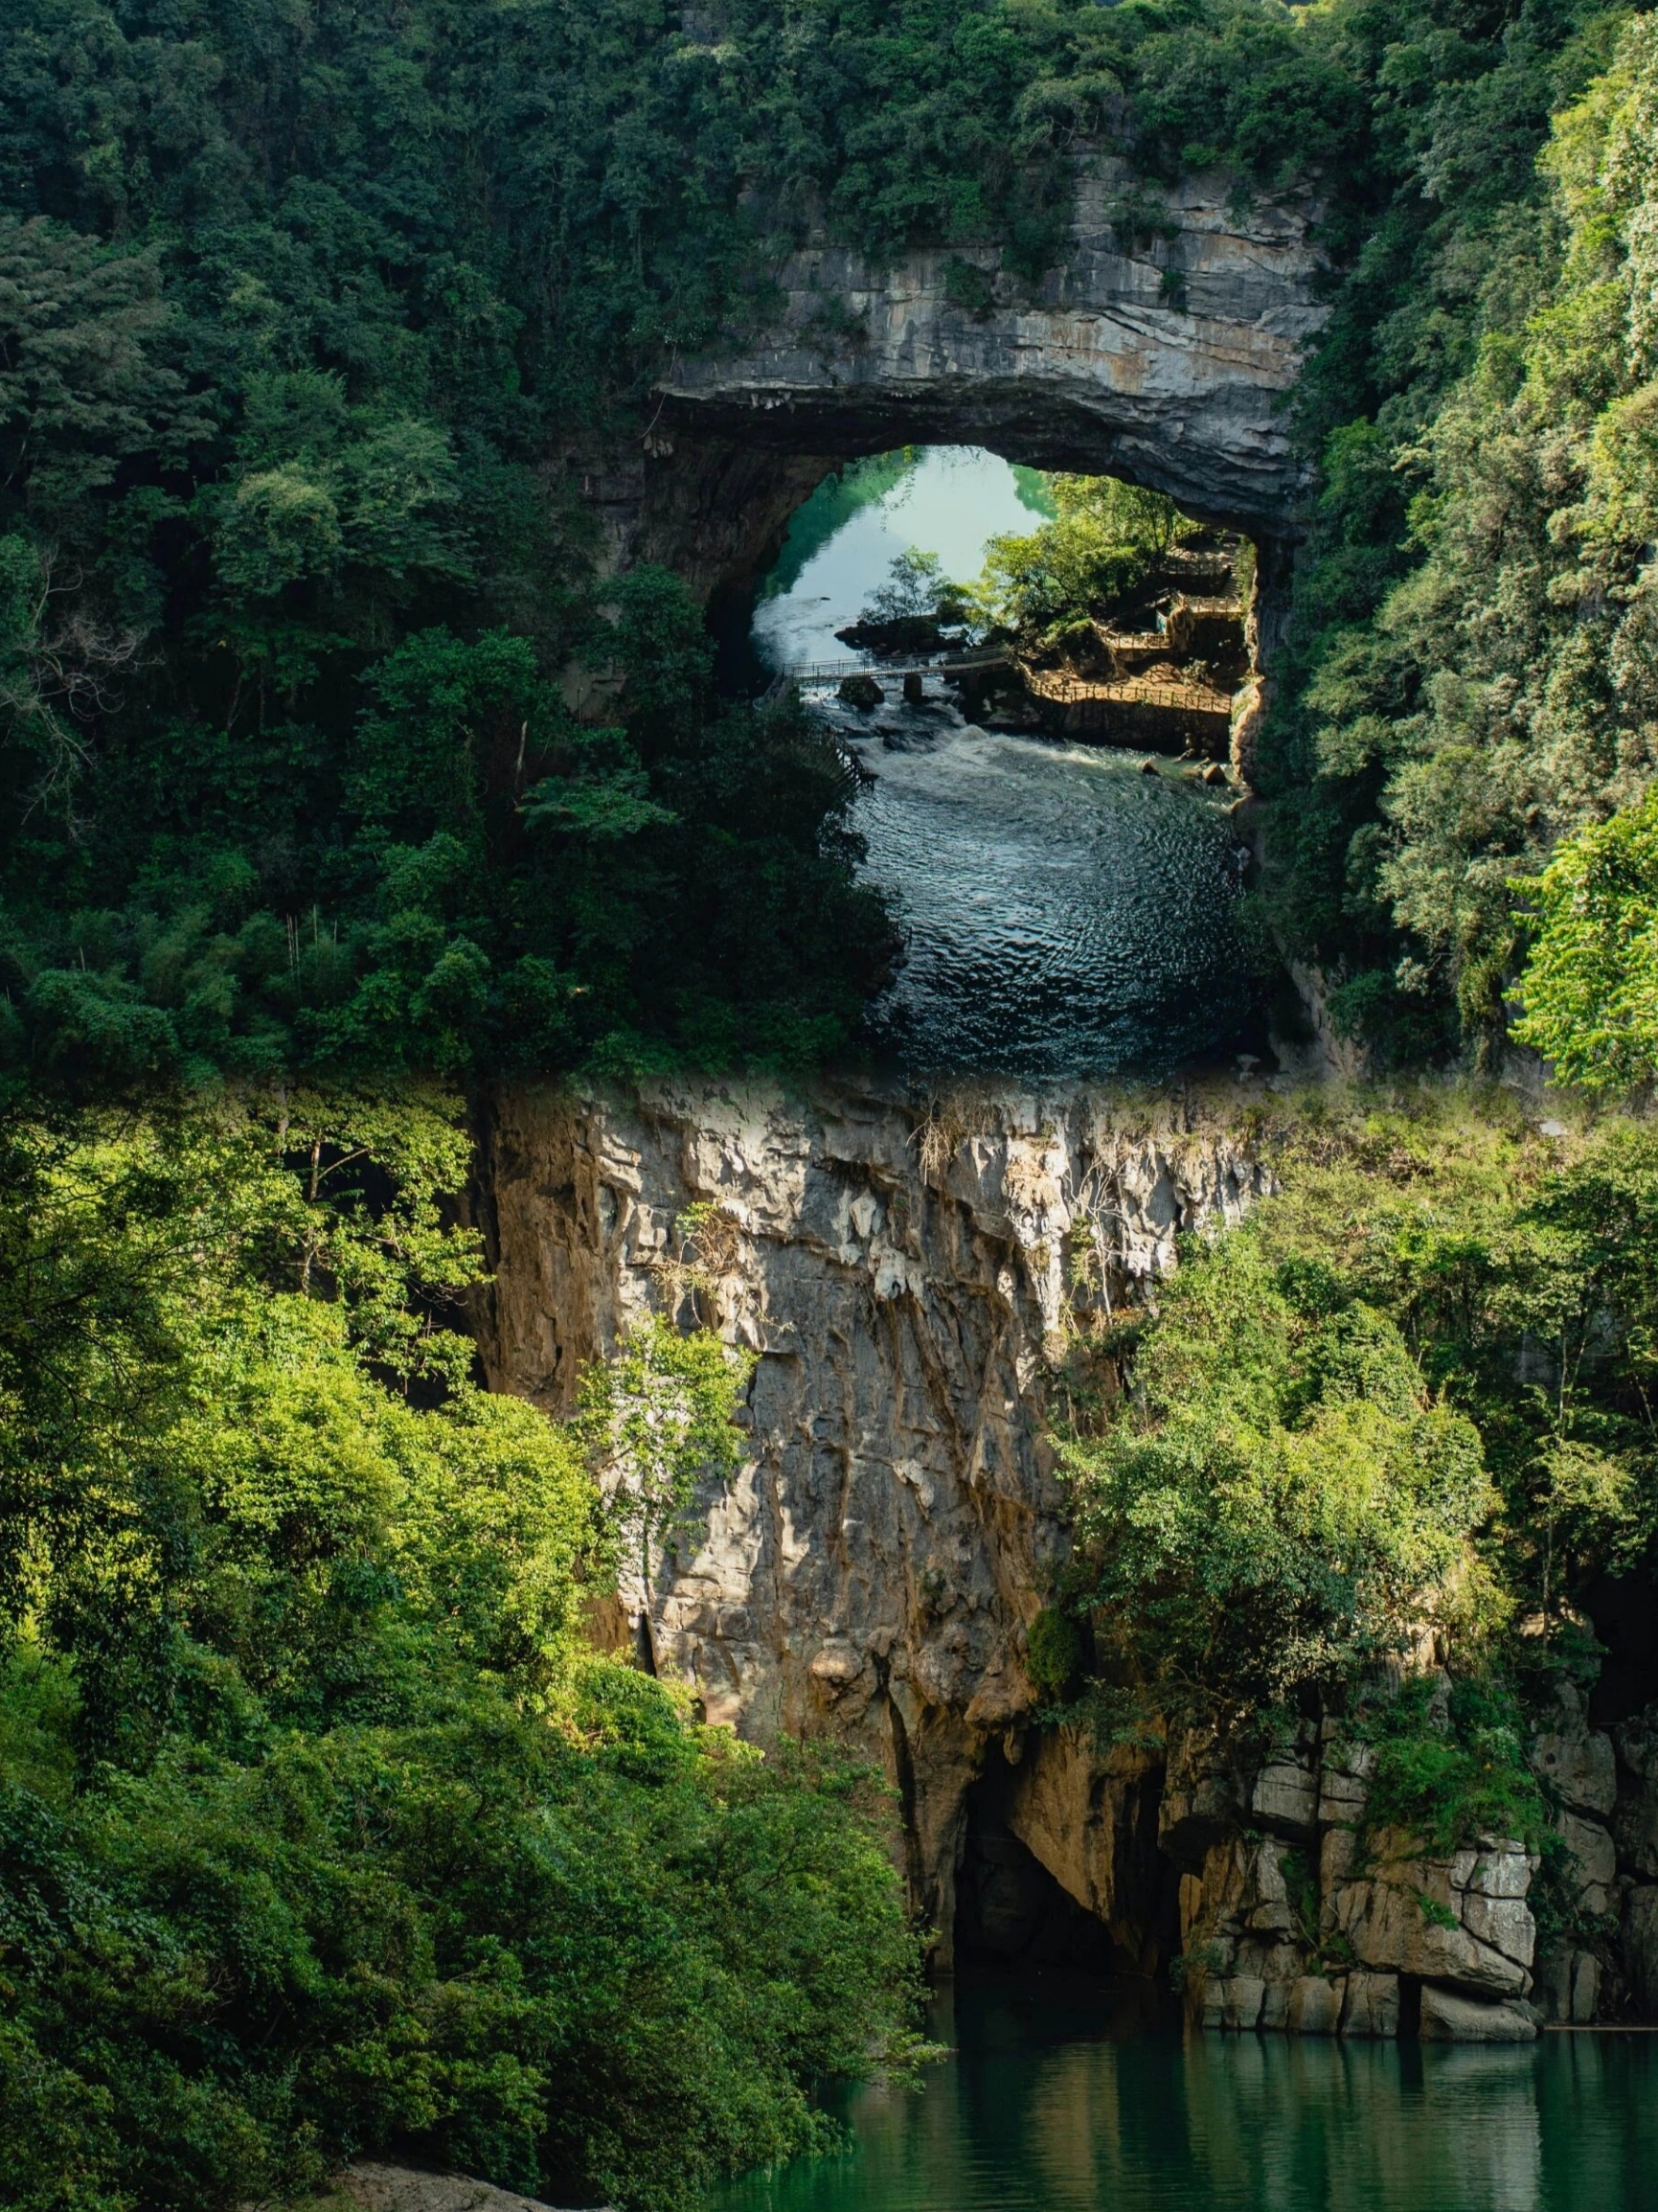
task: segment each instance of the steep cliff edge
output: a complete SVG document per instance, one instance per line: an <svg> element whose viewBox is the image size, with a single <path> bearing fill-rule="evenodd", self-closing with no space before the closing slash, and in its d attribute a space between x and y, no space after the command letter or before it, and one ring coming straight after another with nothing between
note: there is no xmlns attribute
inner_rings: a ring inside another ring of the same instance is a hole
<svg viewBox="0 0 1658 2212"><path fill-rule="evenodd" d="M1273 1180L1259 1145L1261 1085L1155 1099L1083 1087L1040 1098L987 1089L923 1101L874 1083L824 1082L800 1096L762 1086L660 1085L638 1096L526 1085L497 1099L486 1133L482 1184L496 1276L478 1332L490 1383L566 1411L582 1368L649 1311L711 1323L757 1356L743 1416L753 1446L736 1478L706 1490L648 1580L625 1572L613 1633L692 1686L709 1719L756 1741L826 1736L884 1769L902 1802L910 1890L948 1962L960 1922L968 1944L1077 1943L1092 1959L1155 1974L1179 1956L1193 2015L1212 2025L1389 2036L1420 2016L1424 2035L1527 2036L1541 2014L1582 2020L1629 2001L1651 2010L1658 1952L1650 1729L1594 1730L1572 1692L1531 1746L1562 1838L1577 1933L1539 1941L1528 1901L1537 1862L1512 1837L1493 1835L1448 1858L1366 1825L1367 1754L1329 1718L1262 1757L1187 1733L1159 1747L1098 1748L1080 1729L1039 1724L1026 1641L1068 1550L1065 1501L1045 1438L1078 1329L1156 1288L1185 1229L1237 1220Z"/></svg>
<svg viewBox="0 0 1658 2212"><path fill-rule="evenodd" d="M1124 1298L1170 1267L1181 1230L1238 1218L1269 1178L1247 1140L1244 1097L1146 1101L1088 1088L1041 1099L988 1092L920 1106L876 1085L825 1083L798 1098L768 1087L661 1086L636 1099L525 1086L497 1100L487 1137L485 1184L497 1280L479 1334L491 1384L564 1409L581 1368L637 1315L700 1299L706 1316L759 1356L747 1409L755 1448L732 1486L699 1500L695 1523L647 1588L624 1580L623 1600L658 1664L692 1682L709 1717L761 1742L783 1731L829 1736L882 1767L903 1799L912 1893L948 1951L967 1797L993 1743L1017 1759L1035 1696L1024 1665L1025 1638L1067 1547L1060 1497L1043 1437L1054 1368L1078 1307ZM1070 1871L1027 1791L1013 1817L1062 1884ZM696 1220L696 1288L680 1261L688 1220ZM1078 1902L1103 1904L1099 1875Z"/></svg>

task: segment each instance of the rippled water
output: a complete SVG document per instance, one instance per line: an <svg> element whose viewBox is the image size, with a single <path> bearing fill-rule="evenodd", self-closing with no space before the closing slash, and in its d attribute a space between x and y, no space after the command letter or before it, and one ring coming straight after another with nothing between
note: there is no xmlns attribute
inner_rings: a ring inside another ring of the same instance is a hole
<svg viewBox="0 0 1658 2212"><path fill-rule="evenodd" d="M914 2093L864 2090L849 2107L855 2147L850 2154L747 2178L713 2199L709 2212L1653 2212L1658 2189L1658 2037L1548 2033L1533 2046L1458 2047L1275 2037L1186 2035L1178 2026L1155 2026L1104 1995L1056 1997L1038 1989L1015 1994L982 1993L943 2008L934 2032L959 2047Z"/></svg>
<svg viewBox="0 0 1658 2212"><path fill-rule="evenodd" d="M892 705L868 718L828 699L819 704L875 779L856 804L854 825L869 842L867 876L895 895L907 935L907 964L871 1016L879 1050L917 1071L1005 1073L1038 1080L1130 1072L1153 1075L1223 1044L1246 1018L1249 1004L1235 917L1242 855L1216 795L1182 778L1171 762L1157 776L1141 773L1139 755L988 731L967 724L943 696L920 709Z"/></svg>
<svg viewBox="0 0 1658 2212"><path fill-rule="evenodd" d="M1156 776L1141 774L1139 755L985 731L965 723L950 696L939 684L922 709L892 701L872 717L842 706L828 690L812 699L875 777L857 804L855 825L869 843L868 877L894 896L908 936L908 964L871 1015L877 1052L919 1073L990 1073L1040 1081L1124 1073L1157 1076L1235 1038L1249 1010L1235 920L1241 854L1215 795L1182 778L1171 762ZM972 580L991 534L1034 529L1049 509L1041 479L977 448L925 448L876 457L829 479L800 511L754 614L752 648L769 667L849 656L834 637L886 579L893 555L913 544L937 554L951 577Z"/></svg>

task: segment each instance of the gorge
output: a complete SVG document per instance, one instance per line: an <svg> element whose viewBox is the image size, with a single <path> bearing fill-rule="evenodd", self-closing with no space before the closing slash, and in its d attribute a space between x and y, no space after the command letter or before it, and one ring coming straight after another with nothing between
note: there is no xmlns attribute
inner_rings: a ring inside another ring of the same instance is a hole
<svg viewBox="0 0 1658 2212"><path fill-rule="evenodd" d="M1651 14L1581 1L537 0L534 3L9 0L0 86L0 2175L20 2212L584 2205L671 2212L1647 2212L1658 2009L1658 42ZM1000 489L958 548L897 536L891 600L821 601L798 654L750 619L801 519L943 471L947 447ZM791 683L828 639L913 658ZM984 665L913 661L948 632Z"/></svg>

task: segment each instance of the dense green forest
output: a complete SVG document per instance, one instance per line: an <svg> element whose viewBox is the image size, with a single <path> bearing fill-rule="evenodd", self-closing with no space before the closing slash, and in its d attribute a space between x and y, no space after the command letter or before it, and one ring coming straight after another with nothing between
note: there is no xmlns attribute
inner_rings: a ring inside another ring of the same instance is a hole
<svg viewBox="0 0 1658 2212"><path fill-rule="evenodd" d="M869 1777L820 1752L759 1754L693 1723L670 1689L585 1645L583 1613L643 1514L668 1534L694 1481L730 1459L744 1364L714 1338L648 1330L595 1373L569 1425L470 1381L471 1344L446 1325L479 1267L476 1235L444 1224L436 1196L465 1179L469 1143L449 1100L337 1103L293 1094L271 1111L91 1116L68 1130L13 1119L0 1134L0 1603L11 1652L0 1683L0 2131L8 2203L66 2211L222 2205L307 2192L355 2149L391 2147L567 2200L676 2206L715 2174L823 2141L814 2093L838 2077L909 2063L918 1956L885 1843L890 1809ZM597 1472L632 1476L630 1516L602 1507Z"/></svg>
<svg viewBox="0 0 1658 2212"><path fill-rule="evenodd" d="M1321 483L1290 662L1261 760L1269 855L1261 903L1279 944L1327 971L1340 1021L1402 1059L1490 1045L1525 944L1509 879L1539 869L1556 839L1640 797L1650 764L1652 47L1644 20L1576 0L1485 6L1345 0L1297 12L1249 0L1085 7L1069 0L732 0L682 15L655 0L573 5L214 10L11 0L0 77L0 675L8 1065L57 1083L404 1066L804 1064L845 1044L893 943L878 904L852 889L845 770L807 726L715 699L694 606L661 574L604 587L572 462L601 450L675 352L720 342L766 311L776 253L815 221L878 256L916 240L1002 239L1009 271L1035 283L1058 252L1079 150L1105 145L1156 179L1218 162L1245 193L1315 187L1331 319L1302 381L1297 428ZM613 729L574 721L559 679L577 662L624 677Z"/></svg>
<svg viewBox="0 0 1658 2212"><path fill-rule="evenodd" d="M9 2196L36 2212L215 2207L303 2192L364 2146L457 2163L519 2188L673 2206L719 2173L828 2140L827 2086L913 2063L920 1948L892 1870L885 1792L821 1752L749 1753L583 1633L624 1545L669 1536L693 1484L731 1460L742 1365L713 1337L646 1330L590 1375L569 1423L481 1390L463 1320L482 1259L450 1202L469 1173L464 1092L525 1070L804 1069L845 1050L896 949L891 917L856 881L850 769L799 707L722 699L699 606L660 570L608 576L580 475L640 422L663 364L764 319L778 253L816 224L871 253L998 239L1011 279L1035 286L1059 252L1078 159L1104 146L1153 181L1220 165L1242 195L1313 187L1331 309L1293 415L1316 484L1290 641L1260 754L1262 941L1323 971L1336 1021L1399 1065L1492 1057L1510 1033L1603 1094L1658 1075L1658 41L1649 16L1579 0L722 0L682 11L658 0L3 0L0 96L0 2147ZM1095 1688L1252 1711L1372 1664L1426 1584L1450 1588L1469 1666L1448 1731L1401 1735L1383 1772L1411 1818L1537 1825L1516 1718L1537 1669L1594 1670L1562 1605L1651 1557L1654 1172L1648 1140L1617 1128L1568 1144L1447 1112L1281 1131L1281 1198L1187 1267L1152 1321L1098 1345L1065 1445L1080 1546L1049 1688L1076 1687L1078 1618L1105 1626ZM1040 538L1093 587L1104 522L1083 502ZM573 712L574 671L604 681L605 720Z"/></svg>

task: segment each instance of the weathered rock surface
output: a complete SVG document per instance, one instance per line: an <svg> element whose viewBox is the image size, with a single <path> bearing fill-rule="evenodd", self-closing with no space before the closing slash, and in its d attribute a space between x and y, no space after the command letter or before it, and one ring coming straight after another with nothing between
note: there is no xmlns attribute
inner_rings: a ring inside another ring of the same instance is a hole
<svg viewBox="0 0 1658 2212"><path fill-rule="evenodd" d="M1532 1766L1558 1792L1566 1808L1603 1820L1614 1812L1618 1799L1617 1761L1611 1737L1589 1726L1579 1693L1571 1682L1563 1682L1556 1694L1557 1718L1554 1726L1537 1735L1532 1750Z"/></svg>
<svg viewBox="0 0 1658 2212"><path fill-rule="evenodd" d="M1150 217L1125 217L1125 197L1148 195L1118 159L1094 153L1079 157L1070 248L1034 292L1000 271L997 248L915 254L882 270L822 241L791 257L778 276L784 303L772 327L726 351L680 360L661 387L666 404L655 441L679 428L795 453L842 454L890 449L906 443L976 443L1033 466L1122 475L1170 494L1190 511L1275 537L1294 535L1306 487L1280 404L1326 312L1314 296L1319 262L1309 235L1315 210L1305 198L1257 199L1240 211L1229 177L1216 172L1186 178L1161 195Z"/></svg>
<svg viewBox="0 0 1658 2212"><path fill-rule="evenodd" d="M1516 2002L1479 2000L1446 1989L1426 1988L1422 1991L1420 2033L1423 2040L1497 2042L1522 2042L1535 2041L1538 2029L1530 2008Z"/></svg>
<svg viewBox="0 0 1658 2212"><path fill-rule="evenodd" d="M1632 1992L1640 2010L1648 2017L1658 2017L1658 1886L1643 1884L1630 1887L1624 1902L1623 1924L1624 1955Z"/></svg>
<svg viewBox="0 0 1658 2212"><path fill-rule="evenodd" d="M1611 1824L1619 1859L1631 1875L1643 1881L1658 1881L1658 1727L1650 1711L1618 1727L1613 1733L1621 1783Z"/></svg>
<svg viewBox="0 0 1658 2212"><path fill-rule="evenodd" d="M1023 1646L1066 1546L1060 1496L1043 1439L1048 1356L1065 1341L1079 1259L1089 1264L1096 1298L1121 1301L1172 1266L1176 1234L1204 1220L1236 1220L1267 1178L1236 1132L1236 1113L1166 1100L1154 1107L1089 1090L1049 1100L986 1095L920 1109L880 1088L826 1084L803 1100L770 1088L667 1087L633 1102L526 1087L496 1102L484 1183L497 1279L478 1332L491 1383L563 1409L580 1372L637 1315L688 1302L675 1225L694 1204L714 1207L698 1297L706 1316L759 1356L748 1410L755 1450L729 1489L699 1499L694 1525L650 1583L623 1591L658 1661L692 1683L710 1719L762 1742L782 1732L831 1736L885 1767L903 1799L915 1902L948 1940L965 1797L993 1738L1018 1740L1034 1704ZM1112 1918L1120 1840L1103 1799L1062 1816L1053 1753L1043 1746L1016 1815L1040 1859L1079 1901Z"/></svg>
<svg viewBox="0 0 1658 2212"><path fill-rule="evenodd" d="M359 2160L345 2170L336 2182L337 2193L361 2212L552 2212L540 2201L525 2198L464 2175Z"/></svg>
<svg viewBox="0 0 1658 2212"><path fill-rule="evenodd" d="M1476 1994L1525 1996L1530 1993L1536 1928L1525 1896L1539 1862L1511 1840L1492 1838L1444 1860L1422 1857L1413 1837L1385 1829L1371 1839L1370 1856L1376 1871L1339 1886L1329 1901L1329 1923L1364 1966L1397 1972Z"/></svg>
<svg viewBox="0 0 1658 2212"><path fill-rule="evenodd" d="M1098 1751L1083 1730L1044 1729L1026 1739L1009 1798L1008 1818L1011 1832L1070 1897L1102 1922L1120 1963L1147 1974L1157 1972L1160 1930L1147 1907L1166 1877L1157 1843L1157 1811L1163 1778L1162 1762L1152 1753L1129 1746Z"/></svg>

